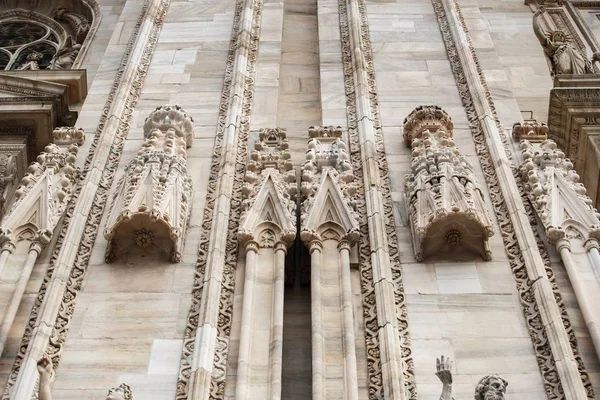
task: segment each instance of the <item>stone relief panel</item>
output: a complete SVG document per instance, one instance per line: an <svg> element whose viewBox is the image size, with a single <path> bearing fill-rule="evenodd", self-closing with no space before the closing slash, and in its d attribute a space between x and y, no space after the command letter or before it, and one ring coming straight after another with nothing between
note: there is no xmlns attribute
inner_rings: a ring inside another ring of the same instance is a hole
<svg viewBox="0 0 600 400"><path fill-rule="evenodd" d="M193 120L184 110L177 106L161 106L151 113L144 125L144 142L136 157L126 166L124 175L117 184L112 201L104 235L109 242L106 255L107 262L111 262L134 245L143 248L155 246L168 255L172 262L180 262L185 234L190 211L193 193L191 179L187 171L186 158L186 148L191 146L193 138Z"/></svg>
<svg viewBox="0 0 600 400"><path fill-rule="evenodd" d="M416 259L420 262L434 253L442 252L451 256L466 253L476 253L486 260L491 260L491 251L487 240L494 234L492 222L485 206L485 202L470 162L456 148L453 139L453 124L447 113L437 106L420 106L407 116L404 126L405 143L409 144L412 149L411 173L406 177L406 189L409 207L409 215L413 236L413 245Z"/></svg>

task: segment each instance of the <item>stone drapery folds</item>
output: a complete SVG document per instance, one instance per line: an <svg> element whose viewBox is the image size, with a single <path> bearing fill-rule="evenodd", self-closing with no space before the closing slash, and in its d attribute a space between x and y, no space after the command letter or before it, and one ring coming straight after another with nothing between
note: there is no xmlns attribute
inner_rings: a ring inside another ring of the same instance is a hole
<svg viewBox="0 0 600 400"><path fill-rule="evenodd" d="M144 125L144 143L134 159L126 166L124 175L118 183L112 202L104 233L105 238L109 241L106 258L108 263L135 245L144 248L155 246L168 255L173 262L180 262L183 244L193 196L191 179L187 172L186 149L191 146L193 138L193 120L184 110L177 106L161 106L151 113Z"/></svg>
<svg viewBox="0 0 600 400"><path fill-rule="evenodd" d="M413 245L416 259L420 262L432 254L441 251L454 254L462 254L468 252L479 254L486 260L491 260L491 255L488 240L494 233L492 223L485 205L484 199L470 163L455 146L453 139L453 124L447 113L437 106L419 106L404 121L404 142L412 148L411 172L406 179L406 190L409 207L409 215L413 236Z"/></svg>

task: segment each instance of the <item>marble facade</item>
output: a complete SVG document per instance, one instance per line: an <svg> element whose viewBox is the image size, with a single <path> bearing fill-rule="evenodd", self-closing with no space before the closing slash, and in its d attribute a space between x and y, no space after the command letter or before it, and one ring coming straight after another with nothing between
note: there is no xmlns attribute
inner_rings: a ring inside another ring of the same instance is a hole
<svg viewBox="0 0 600 400"><path fill-rule="evenodd" d="M68 0L37 2L14 0L0 5L0 54L6 48L7 70L0 73L0 372L4 400L196 399L436 399L451 399L590 399L600 396L600 216L595 208L600 202L600 148L595 140L599 117L600 6L593 1L453 0ZM4 31L20 29L28 43L12 44ZM36 38L40 25L54 36Z"/></svg>

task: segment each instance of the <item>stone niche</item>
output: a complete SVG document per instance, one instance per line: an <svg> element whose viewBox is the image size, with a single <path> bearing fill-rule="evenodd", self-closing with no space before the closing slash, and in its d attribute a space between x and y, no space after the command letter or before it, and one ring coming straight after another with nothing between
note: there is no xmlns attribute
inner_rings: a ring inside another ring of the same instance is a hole
<svg viewBox="0 0 600 400"><path fill-rule="evenodd" d="M492 223L485 206L483 196L470 163L457 149L453 140L453 124L448 114L438 106L421 106L413 110L404 121L404 135L405 143L412 148L411 172L406 178L406 192L413 243L416 260L420 262L436 253L440 253L446 258L464 259L475 253L486 260L492 259L488 239L494 234Z"/></svg>
<svg viewBox="0 0 600 400"><path fill-rule="evenodd" d="M136 157L126 166L124 175L117 184L110 207L104 235L109 242L107 250L106 261L110 262L133 249L138 248L145 252L158 248L159 252L164 253L174 262L180 262L193 193L191 179L187 172L186 157L186 148L191 146L193 138L193 122L190 116L178 106L162 106L153 111L146 120L144 127L145 140Z"/></svg>
<svg viewBox="0 0 600 400"><path fill-rule="evenodd" d="M585 75L557 75L554 79L554 87L551 91L548 117L549 139L554 140L559 148L563 149L567 157L573 162L574 168L580 176L589 196L597 209L600 205L600 163L600 76L593 74Z"/></svg>

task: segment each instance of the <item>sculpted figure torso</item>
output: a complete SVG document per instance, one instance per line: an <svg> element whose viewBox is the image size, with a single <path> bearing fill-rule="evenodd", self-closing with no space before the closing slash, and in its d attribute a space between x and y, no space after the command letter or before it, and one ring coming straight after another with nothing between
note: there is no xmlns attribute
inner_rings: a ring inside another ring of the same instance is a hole
<svg viewBox="0 0 600 400"><path fill-rule="evenodd" d="M474 397L475 400L505 400L505 396L508 382L499 376L497 375L487 375L480 380L476 387ZM454 400L452 396L452 363L450 359L442 356L436 360L436 374L442 383L443 384L442 393L439 400Z"/></svg>
<svg viewBox="0 0 600 400"><path fill-rule="evenodd" d="M559 30L551 32L544 32L539 20L541 16L545 11L545 7L541 7L534 13L533 20L533 28L535 33L544 49L544 51L551 60L554 74L589 74L594 72L591 62L586 57L569 39L565 33ZM594 60L598 59L598 54L594 54Z"/></svg>

